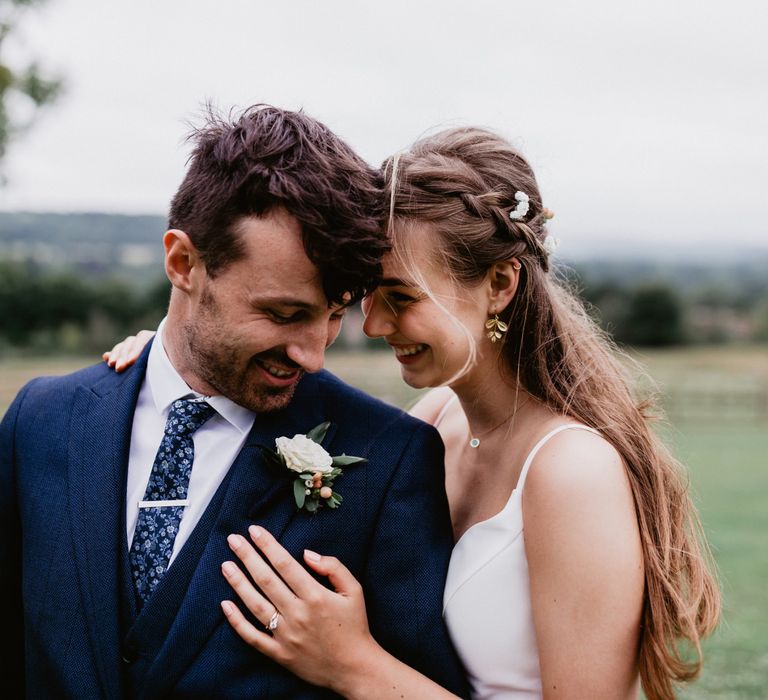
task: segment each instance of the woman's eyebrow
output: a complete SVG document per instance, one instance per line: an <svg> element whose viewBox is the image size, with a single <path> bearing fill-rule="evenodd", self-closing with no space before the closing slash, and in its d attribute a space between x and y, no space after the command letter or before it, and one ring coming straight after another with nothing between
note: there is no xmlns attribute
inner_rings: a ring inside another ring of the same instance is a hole
<svg viewBox="0 0 768 700"><path fill-rule="evenodd" d="M414 283L404 279L398 278L384 278L379 284L379 286L402 286L411 287L415 286Z"/></svg>

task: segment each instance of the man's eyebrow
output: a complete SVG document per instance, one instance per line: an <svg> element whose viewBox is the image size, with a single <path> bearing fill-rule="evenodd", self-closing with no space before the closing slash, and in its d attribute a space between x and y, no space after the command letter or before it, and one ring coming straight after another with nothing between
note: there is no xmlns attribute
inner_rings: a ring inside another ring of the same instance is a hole
<svg viewBox="0 0 768 700"><path fill-rule="evenodd" d="M320 306L304 300L291 297L277 296L263 296L251 299L251 304L258 306L266 304L292 307L309 310L316 310L320 308Z"/></svg>
<svg viewBox="0 0 768 700"><path fill-rule="evenodd" d="M296 308L313 312L320 311L333 307L336 311L345 310L353 305L352 301L336 305L330 304L326 307L299 299L291 297L277 296L267 296L256 298L251 300L252 305L256 306L271 305Z"/></svg>

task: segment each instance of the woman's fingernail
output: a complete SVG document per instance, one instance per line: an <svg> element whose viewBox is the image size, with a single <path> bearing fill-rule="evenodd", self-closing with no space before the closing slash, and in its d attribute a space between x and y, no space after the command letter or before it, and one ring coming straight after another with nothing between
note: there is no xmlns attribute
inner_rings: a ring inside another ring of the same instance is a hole
<svg viewBox="0 0 768 700"><path fill-rule="evenodd" d="M257 526L253 525L249 527L249 532L251 536L254 540L258 539L260 537L262 533L262 529Z"/></svg>
<svg viewBox="0 0 768 700"><path fill-rule="evenodd" d="M222 601L221 606L226 616L231 616L234 611L234 607L232 603L228 601Z"/></svg>
<svg viewBox="0 0 768 700"><path fill-rule="evenodd" d="M305 558L311 561L317 562L320 561L321 557L319 554L311 550L305 549L304 554Z"/></svg>
<svg viewBox="0 0 768 700"><path fill-rule="evenodd" d="M227 538L228 543L231 549L235 551L240 548L243 543L242 537L234 534L230 534Z"/></svg>
<svg viewBox="0 0 768 700"><path fill-rule="evenodd" d="M222 564L222 568L226 576L230 576L234 575L237 571L236 565L232 562L227 561Z"/></svg>

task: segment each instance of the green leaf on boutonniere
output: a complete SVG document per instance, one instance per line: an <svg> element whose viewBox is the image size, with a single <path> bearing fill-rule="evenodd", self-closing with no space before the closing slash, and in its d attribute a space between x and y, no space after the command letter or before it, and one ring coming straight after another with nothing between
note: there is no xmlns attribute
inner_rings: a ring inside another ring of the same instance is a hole
<svg viewBox="0 0 768 700"><path fill-rule="evenodd" d="M331 424L328 420L327 422L322 423L309 431L305 436L310 439L319 444L321 444L324 439Z"/></svg>
<svg viewBox="0 0 768 700"><path fill-rule="evenodd" d="M286 469L283 461L279 455L267 447L262 445L257 445L262 454L267 465L271 468L281 473Z"/></svg>
<svg viewBox="0 0 768 700"><path fill-rule="evenodd" d="M303 479L296 479L293 484L293 488L294 496L296 502L297 508L301 509L305 505L306 497L306 488Z"/></svg>
<svg viewBox="0 0 768 700"><path fill-rule="evenodd" d="M333 457L332 465L335 467L342 467L349 466L357 464L366 463L368 459L354 456L341 455L339 456Z"/></svg>
<svg viewBox="0 0 768 700"><path fill-rule="evenodd" d="M331 497L325 501L330 508L335 508L339 506L343 500L343 497L339 494L333 490Z"/></svg>

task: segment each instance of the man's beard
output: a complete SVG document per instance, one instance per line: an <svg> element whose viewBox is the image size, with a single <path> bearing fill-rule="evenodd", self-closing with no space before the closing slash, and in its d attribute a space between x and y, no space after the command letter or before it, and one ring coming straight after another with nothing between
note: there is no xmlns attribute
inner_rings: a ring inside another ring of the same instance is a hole
<svg viewBox="0 0 768 700"><path fill-rule="evenodd" d="M228 332L217 323L217 303L210 293L202 301L197 315L184 323L182 330L185 342L187 358L196 375L223 396L256 413L265 413L281 410L290 403L301 375L290 386L280 387L264 385L257 379L253 379L254 373L257 377L262 371L255 360L270 361L279 366L299 368L293 361L277 350L268 351L252 357L243 364L236 347L230 344Z"/></svg>
<svg viewBox="0 0 768 700"><path fill-rule="evenodd" d="M199 376L219 393L236 403L256 413L266 413L284 409L291 401L299 380L286 387L265 386L251 379L254 372L258 373L263 370L256 367L256 359L265 360L269 357L285 367L294 364L286 358L273 353L260 355L250 359L244 368L237 367L237 353L220 341L211 346L203 343L199 341L190 346L190 354L195 364Z"/></svg>

